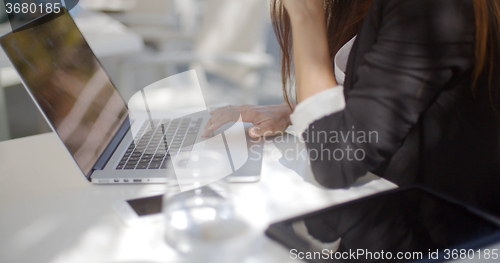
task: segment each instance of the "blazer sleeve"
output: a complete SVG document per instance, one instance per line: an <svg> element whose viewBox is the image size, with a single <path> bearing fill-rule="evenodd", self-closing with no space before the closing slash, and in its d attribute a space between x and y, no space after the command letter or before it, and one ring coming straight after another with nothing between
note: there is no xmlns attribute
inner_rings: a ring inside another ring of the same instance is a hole
<svg viewBox="0 0 500 263"><path fill-rule="evenodd" d="M352 87L346 91L346 104L343 110L322 118L313 122L302 135L308 149L312 170L317 181L324 186L330 188L348 187L358 178L375 169L385 161L390 159L403 143L411 128L417 123L422 112L434 101L438 94L457 78L463 78L473 65L474 32L471 32L471 9L461 1L432 0L405 0L401 1L374 1L356 41L363 41L363 33L376 34L374 43L368 52L351 55L362 56L362 63L355 69Z"/></svg>

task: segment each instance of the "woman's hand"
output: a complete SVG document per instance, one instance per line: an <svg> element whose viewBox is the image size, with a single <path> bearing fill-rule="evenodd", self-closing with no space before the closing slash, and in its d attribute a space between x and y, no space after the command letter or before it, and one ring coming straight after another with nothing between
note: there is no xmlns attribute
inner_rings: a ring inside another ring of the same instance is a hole
<svg viewBox="0 0 500 263"><path fill-rule="evenodd" d="M260 106L249 105L237 106L230 106L216 109L210 113L212 116L204 129L202 136L206 137L213 131L225 124L232 121L238 121L240 114L243 122L250 122L254 124L249 130L249 135L254 138L257 138L263 136L270 136L275 135L286 130L287 127L291 124L290 119L290 115L292 111L287 104L280 104L282 105Z"/></svg>

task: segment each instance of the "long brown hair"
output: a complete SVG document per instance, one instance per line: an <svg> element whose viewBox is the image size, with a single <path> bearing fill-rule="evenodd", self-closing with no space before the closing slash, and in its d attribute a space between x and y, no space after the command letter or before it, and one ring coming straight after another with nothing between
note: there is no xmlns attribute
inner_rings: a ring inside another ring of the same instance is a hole
<svg viewBox="0 0 500 263"><path fill-rule="evenodd" d="M493 88L492 85L494 74L493 70L495 66L495 54L498 54L499 49L498 45L500 42L500 0L474 0L474 7L476 23L476 45L475 52L476 62L473 75L475 83L483 73L487 73L489 80L488 82L490 90L490 96Z"/></svg>
<svg viewBox="0 0 500 263"><path fill-rule="evenodd" d="M476 61L473 73L475 83L482 74L486 73L489 77L490 95L492 87L491 83L494 76L495 54L500 51L498 45L500 42L500 0L474 0L474 5L476 28L476 44L475 51ZM329 47L330 59L333 65L335 55L344 44L357 34L366 15L371 4L372 0L325 0L325 5L327 32ZM290 19L283 5L282 0L271 0L271 18L273 27L279 44L281 48L282 80L284 98L291 108L289 85L291 77L293 59L292 54L292 35Z"/></svg>

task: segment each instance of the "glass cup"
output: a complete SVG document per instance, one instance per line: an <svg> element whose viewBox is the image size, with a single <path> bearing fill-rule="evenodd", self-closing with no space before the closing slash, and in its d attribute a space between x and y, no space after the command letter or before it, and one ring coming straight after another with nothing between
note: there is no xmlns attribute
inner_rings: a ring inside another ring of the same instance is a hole
<svg viewBox="0 0 500 263"><path fill-rule="evenodd" d="M212 151L194 151L189 153L182 153L171 158L175 169L175 175L169 174L167 178L167 190L163 202L163 212L165 216L165 239L168 244L187 259L193 262L236 262L239 260L230 256L245 242L245 234L248 230L247 226L241 221L236 219L228 185L225 180L218 177L223 170L224 158L220 153Z"/></svg>

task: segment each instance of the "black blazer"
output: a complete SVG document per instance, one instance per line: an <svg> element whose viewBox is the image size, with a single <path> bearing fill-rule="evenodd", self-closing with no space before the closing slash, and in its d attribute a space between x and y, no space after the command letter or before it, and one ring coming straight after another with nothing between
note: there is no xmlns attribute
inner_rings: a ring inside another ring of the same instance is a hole
<svg viewBox="0 0 500 263"><path fill-rule="evenodd" d="M329 188L347 187L360 177L370 171L401 186L416 183L423 183L442 192L494 213L500 216L500 177L499 118L492 105L498 103L498 97L489 95L486 77L482 77L474 89L471 75L475 61L475 24L473 0L374 0L351 51L347 67L345 85L346 109L312 123L303 135L310 153L312 170L318 182ZM329 132L329 136L326 140L320 133Z"/></svg>

